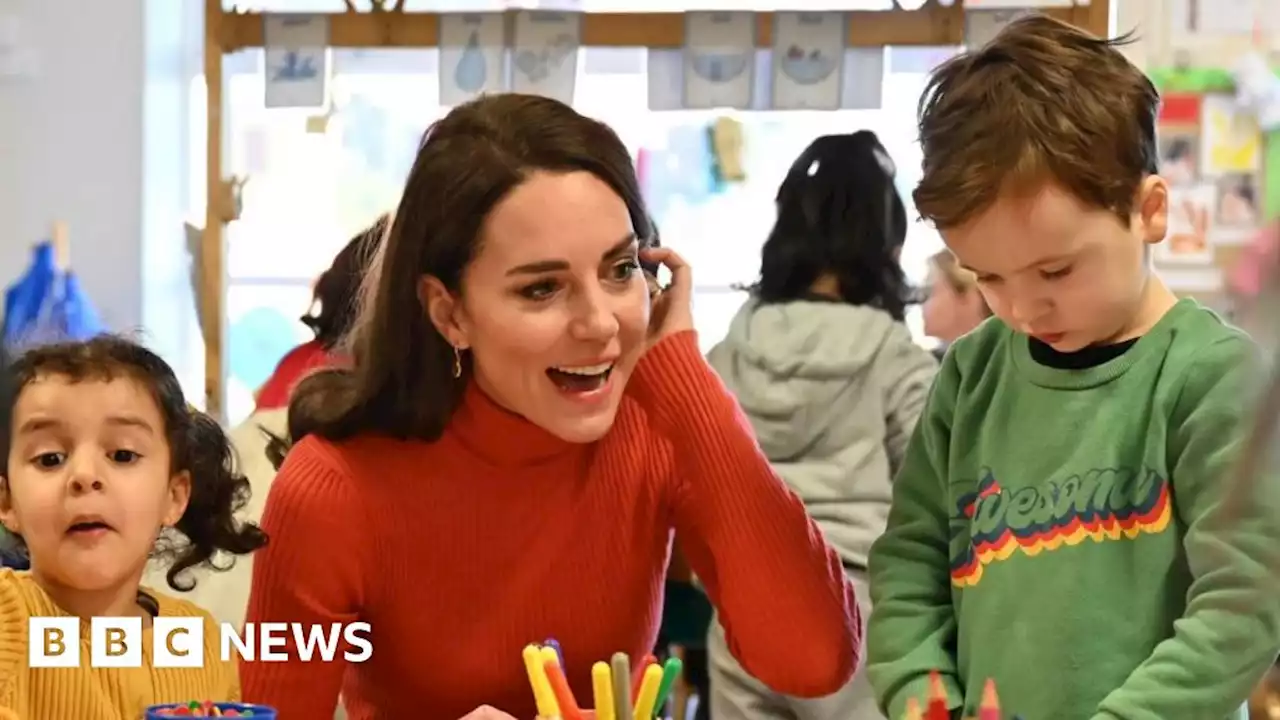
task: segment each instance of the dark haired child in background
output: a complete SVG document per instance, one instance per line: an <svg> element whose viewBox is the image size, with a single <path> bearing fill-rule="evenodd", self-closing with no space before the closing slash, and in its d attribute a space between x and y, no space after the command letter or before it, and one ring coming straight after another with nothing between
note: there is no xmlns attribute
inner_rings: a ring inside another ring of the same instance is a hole
<svg viewBox="0 0 1280 720"><path fill-rule="evenodd" d="M873 612L868 629L868 675L890 717L900 717L908 698L927 696L931 671L939 671L953 704L973 716L988 678L998 685L1002 707L1031 719L1217 720L1244 717L1244 703L1280 650L1280 491L1274 471L1237 483L1233 472L1253 415L1258 348L1247 335L1192 299L1178 299L1151 269L1150 249L1168 234L1170 185L1157 171L1155 124L1160 98L1148 78L1119 51L1125 40L1104 40L1040 14L1009 23L988 45L947 61L931 77L919 121L924 171L913 198L961 264L972 272L995 317L951 345L897 479L887 530L871 551Z"/></svg>
<svg viewBox="0 0 1280 720"><path fill-rule="evenodd" d="M763 247L759 280L751 288L751 297L732 321L727 337L711 350L707 358L736 397L776 471L805 504L842 561L860 602L867 602L867 553L885 526L889 511L892 475L899 467L937 368L936 359L913 341L903 317L913 294L898 260L907 232L907 212L894 184L894 165L873 132L818 137L797 157L777 193L777 220ZM862 672L837 693L816 700L783 696L749 675L731 654L718 620L710 633L711 717L715 720L863 720L882 717Z"/></svg>
<svg viewBox="0 0 1280 720"><path fill-rule="evenodd" d="M23 718L76 718L80 720L114 720L140 717L148 705L200 699L239 700L236 664L221 662L218 628L203 609L139 586L144 567L162 535L160 550L173 554L167 582L176 590L190 587L182 571L199 566L227 567L216 555L244 555L264 546L267 537L255 525L238 523L234 516L247 500L248 482L233 469L233 453L217 421L188 407L172 369L157 355L130 341L104 335L88 341L36 347L15 361L4 375L15 395L0 411L0 436L5 464L0 483L0 522L20 540L31 561L31 572L0 571L0 705ZM207 623L202 667L156 670L146 659L140 668L90 668L88 635L81 638L79 669L28 667L27 619L34 616L93 617L139 617L147 628L155 617L199 617Z"/></svg>
<svg viewBox="0 0 1280 720"><path fill-rule="evenodd" d="M293 349L281 359L272 375L256 393L256 409L260 411L286 408L294 385L311 371L329 365L333 360L333 354L350 329L356 313L360 289L391 217L384 215L349 241L315 283L311 311L299 319L313 331L314 339Z"/></svg>
<svg viewBox="0 0 1280 720"><path fill-rule="evenodd" d="M255 412L227 432L239 462L238 468L251 484L252 497L241 513L244 520L260 520L276 472L266 452L271 439L288 435L288 400L294 386L309 373L342 361L341 342L352 327L362 285L389 222L389 215L382 215L370 226L350 239L315 283L310 311L300 319L314 334L314 339L296 347L280 360L272 376L259 390ZM249 557L228 572L203 573L198 588L183 596L212 613L217 620L238 626L243 624L251 586L253 558ZM144 577L144 582L155 584L163 582L164 568L154 563Z"/></svg>

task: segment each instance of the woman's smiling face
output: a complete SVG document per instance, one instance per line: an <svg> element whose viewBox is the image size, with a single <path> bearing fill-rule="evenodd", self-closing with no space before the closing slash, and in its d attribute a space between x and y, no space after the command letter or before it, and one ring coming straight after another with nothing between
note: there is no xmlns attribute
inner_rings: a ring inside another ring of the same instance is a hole
<svg viewBox="0 0 1280 720"><path fill-rule="evenodd" d="M650 310L648 287L638 261L638 245L626 203L604 182L589 172L550 173L535 171L496 205L483 223L477 255L463 273L461 296L449 295L440 285L428 282L428 304L433 322L453 345L469 351L476 382L495 402L570 442L590 442L601 438L611 427L627 380L644 349Z"/></svg>

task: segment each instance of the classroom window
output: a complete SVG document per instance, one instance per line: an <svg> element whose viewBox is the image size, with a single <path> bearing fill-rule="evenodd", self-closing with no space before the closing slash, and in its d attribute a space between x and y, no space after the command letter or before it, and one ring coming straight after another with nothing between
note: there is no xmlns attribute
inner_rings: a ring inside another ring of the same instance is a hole
<svg viewBox="0 0 1280 720"><path fill-rule="evenodd" d="M254 390L289 346L306 338L306 329L296 319L308 309L311 283L349 238L395 204L423 130L448 109L439 106L434 50L339 50L333 52L333 111L319 134L314 111L264 109L261 51L240 53L227 58L226 173L247 177L242 218L227 230L227 406L229 420L236 422L252 411ZM735 112L745 126L747 182L721 189L679 182L649 184L647 193L665 242L685 255L695 267L694 311L703 344L707 347L722 337L745 294L734 288L756 277L760 247L773 221L772 196L795 155L817 135L867 128L878 133L899 168L899 188L913 218L909 192L919 173L920 153L915 137L915 110L926 72L955 48L893 48L886 58L881 109L828 112ZM661 151L701 133L718 112L649 112L645 52L639 48L590 49L580 55L575 106L613 126L634 153ZM901 260L911 280L924 282L928 256L942 247L935 232L923 223L913 223ZM203 207L204 162L192 167L193 208ZM191 136L202 159L204 113L194 112ZM195 78L192 105L203 105L203 78ZM671 178L707 170L692 166L668 169ZM676 152L664 161L699 164L700 159ZM919 334L917 312L908 319Z"/></svg>

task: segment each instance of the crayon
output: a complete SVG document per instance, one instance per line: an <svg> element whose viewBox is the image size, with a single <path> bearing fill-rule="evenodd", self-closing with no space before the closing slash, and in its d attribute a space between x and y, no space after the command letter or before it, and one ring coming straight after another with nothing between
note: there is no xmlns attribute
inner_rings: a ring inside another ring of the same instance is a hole
<svg viewBox="0 0 1280 720"><path fill-rule="evenodd" d="M656 709L656 699L663 675L663 669L655 663L647 666L644 673L640 691L635 705L634 720L652 720Z"/></svg>
<svg viewBox="0 0 1280 720"><path fill-rule="evenodd" d="M612 679L610 668L606 662L596 662L592 668L593 700L596 720L616 720L616 710L614 701Z"/></svg>
<svg viewBox="0 0 1280 720"><path fill-rule="evenodd" d="M562 649L558 641L553 638L548 638L543 644L543 646L552 648L557 656L558 662L561 667L565 667L564 657Z"/></svg>
<svg viewBox="0 0 1280 720"><path fill-rule="evenodd" d="M548 679L542 659L540 648L536 645L531 644L524 648L522 655L535 701L539 717L546 719L557 718L561 715Z"/></svg>
<svg viewBox="0 0 1280 720"><path fill-rule="evenodd" d="M905 720L923 720L919 702L916 698L911 697L907 699L905 711Z"/></svg>
<svg viewBox="0 0 1280 720"><path fill-rule="evenodd" d="M633 703L638 697L645 673L649 666L657 664L656 656L652 654L647 654L639 666L635 668L632 680L631 697Z"/></svg>
<svg viewBox="0 0 1280 720"><path fill-rule="evenodd" d="M655 708L660 715L663 712L675 683L681 674L683 668L681 659L673 657L668 659L663 668L663 673L657 696L655 703Z"/></svg>
<svg viewBox="0 0 1280 720"><path fill-rule="evenodd" d="M925 711L925 720L950 720L951 714L948 708L948 700L945 687L939 672L933 671L930 675L930 694Z"/></svg>
<svg viewBox="0 0 1280 720"><path fill-rule="evenodd" d="M993 680L988 679L984 686L982 698L979 709L977 720L1001 720L1001 713L998 696L996 690Z"/></svg>
<svg viewBox="0 0 1280 720"><path fill-rule="evenodd" d="M543 661L549 684L553 692L563 720L582 720L583 716L569 687L563 669L558 662L553 649L543 647Z"/></svg>
<svg viewBox="0 0 1280 720"><path fill-rule="evenodd" d="M629 657L624 653L615 653L611 660L611 668L615 709L615 720L633 720L630 691L631 678L630 663Z"/></svg>

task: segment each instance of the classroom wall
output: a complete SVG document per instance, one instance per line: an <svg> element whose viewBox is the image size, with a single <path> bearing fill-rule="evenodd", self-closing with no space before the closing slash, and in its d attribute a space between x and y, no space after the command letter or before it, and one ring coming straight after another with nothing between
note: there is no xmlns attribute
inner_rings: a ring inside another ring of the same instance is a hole
<svg viewBox="0 0 1280 720"><path fill-rule="evenodd" d="M199 60L200 0L7 0L0 4L0 44L0 57L19 59L0 68L0 282L6 285L26 270L32 244L45 236L55 219L67 223L74 267L110 329L124 331L147 328L146 338L179 366L190 364L191 329L181 222L186 203L187 117L184 64Z"/></svg>
<svg viewBox="0 0 1280 720"><path fill-rule="evenodd" d="M1184 61L1198 68L1232 69L1245 53L1253 50L1256 42L1245 27L1240 34L1228 35L1191 32L1187 24L1190 0L1113 0L1116 4L1116 31L1121 32L1137 29L1139 41L1126 49L1126 53L1136 64L1147 69L1169 69ZM1157 269L1176 290L1203 300L1222 310L1231 311L1232 303L1221 284L1223 277L1237 262L1252 237L1252 232L1244 234L1212 233L1220 242L1215 243L1212 266L1157 265ZM1264 36L1264 51L1269 51L1272 58L1280 58L1280 32ZM1259 191L1274 192L1273 181L1260 183ZM1262 180L1277 174L1273 171L1259 175Z"/></svg>

